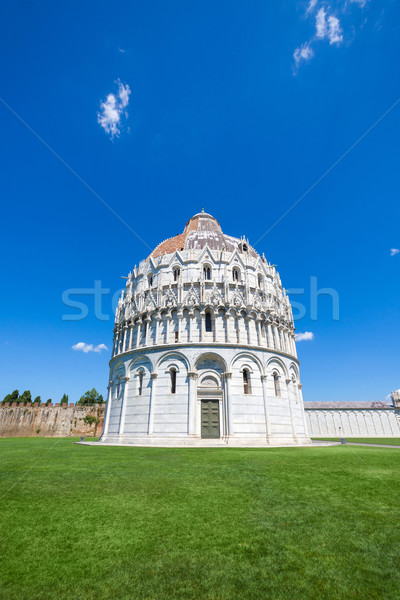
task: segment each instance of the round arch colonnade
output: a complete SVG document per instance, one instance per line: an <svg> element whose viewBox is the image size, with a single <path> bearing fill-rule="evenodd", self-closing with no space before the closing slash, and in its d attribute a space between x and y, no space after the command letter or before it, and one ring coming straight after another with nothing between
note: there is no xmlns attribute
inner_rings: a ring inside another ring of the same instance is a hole
<svg viewBox="0 0 400 600"><path fill-rule="evenodd" d="M297 362L288 356L272 354L264 350L216 347L211 350L206 348L186 347L181 351L176 346L159 350L153 349L147 352L129 353L112 359L106 414L101 442L138 445L169 445L178 446L219 445L250 446L308 444L304 408Z"/></svg>

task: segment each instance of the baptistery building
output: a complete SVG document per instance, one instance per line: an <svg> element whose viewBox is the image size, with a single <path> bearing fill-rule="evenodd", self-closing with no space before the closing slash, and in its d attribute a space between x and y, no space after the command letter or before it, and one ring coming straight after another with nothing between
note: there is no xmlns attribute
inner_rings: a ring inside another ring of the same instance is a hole
<svg viewBox="0 0 400 600"><path fill-rule="evenodd" d="M200 446L215 445L254 446L309 444L296 349L291 305L275 267L255 251L245 237L237 238L224 234L218 220L202 211L187 222L183 232L162 242L128 276L116 312L106 412L101 442L140 445Z"/></svg>

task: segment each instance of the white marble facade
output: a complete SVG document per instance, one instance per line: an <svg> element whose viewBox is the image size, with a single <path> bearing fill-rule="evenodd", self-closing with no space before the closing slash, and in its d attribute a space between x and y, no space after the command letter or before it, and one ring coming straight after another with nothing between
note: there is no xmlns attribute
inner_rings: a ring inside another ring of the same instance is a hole
<svg viewBox="0 0 400 600"><path fill-rule="evenodd" d="M217 220L205 213L200 213L189 220L183 233L163 242L130 273L116 313L106 416L101 442L155 445L276 445L309 443L296 352L291 305L274 266L258 255L246 240L224 235Z"/></svg>

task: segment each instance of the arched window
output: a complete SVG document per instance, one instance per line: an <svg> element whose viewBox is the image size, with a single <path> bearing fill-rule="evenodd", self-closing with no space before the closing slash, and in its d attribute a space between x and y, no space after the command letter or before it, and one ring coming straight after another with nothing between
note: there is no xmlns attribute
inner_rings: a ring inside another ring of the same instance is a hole
<svg viewBox="0 0 400 600"><path fill-rule="evenodd" d="M249 369L245 368L242 373L243 373L243 386L244 394L251 394L251 386L250 373Z"/></svg>
<svg viewBox="0 0 400 600"><path fill-rule="evenodd" d="M262 288L263 280L263 278L261 274L258 274L257 278L258 282L258 288Z"/></svg>
<svg viewBox="0 0 400 600"><path fill-rule="evenodd" d="M176 393L176 378L177 372L175 368L172 368L170 371L171 390L171 393L174 394Z"/></svg>
<svg viewBox="0 0 400 600"><path fill-rule="evenodd" d="M279 397L281 396L279 380L279 376L277 372L274 372L273 374L274 384L274 388L275 396Z"/></svg>
<svg viewBox="0 0 400 600"><path fill-rule="evenodd" d="M143 387L143 380L144 374L142 370L138 372L138 384L137 393L138 395L142 395Z"/></svg>
<svg viewBox="0 0 400 600"><path fill-rule="evenodd" d="M210 311L206 311L205 316L205 326L206 332L212 332L212 318L211 313Z"/></svg>
<svg viewBox="0 0 400 600"><path fill-rule="evenodd" d="M174 280L175 282L179 280L180 274L180 269L179 267L175 267L173 271Z"/></svg>
<svg viewBox="0 0 400 600"><path fill-rule="evenodd" d="M211 267L208 265L204 265L203 269L204 277L205 280L211 280Z"/></svg>
<svg viewBox="0 0 400 600"><path fill-rule="evenodd" d="M234 267L232 271L232 277L233 281L234 281L238 282L240 279L240 273L239 268L235 267Z"/></svg>
<svg viewBox="0 0 400 600"><path fill-rule="evenodd" d="M148 277L148 284L150 288L153 284L153 276L151 273Z"/></svg>

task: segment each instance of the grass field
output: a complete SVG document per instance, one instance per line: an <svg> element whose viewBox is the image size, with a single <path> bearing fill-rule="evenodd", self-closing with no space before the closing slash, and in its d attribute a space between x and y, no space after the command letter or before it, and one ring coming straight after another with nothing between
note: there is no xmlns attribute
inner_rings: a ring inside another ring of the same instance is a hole
<svg viewBox="0 0 400 600"><path fill-rule="evenodd" d="M0 597L6 599L94 599L99 600L140 599L169 600L178 599L371 600L400 599L399 545L400 539L400 453L395 449L342 446L315 448L257 449L159 449L75 446L70 439L0 439L1 500L0 523Z"/></svg>
<svg viewBox="0 0 400 600"><path fill-rule="evenodd" d="M346 437L346 442L363 443L375 444L392 445L396 445L400 446L400 438L395 437L391 438L354 438ZM329 437L321 438L322 437L316 438L311 438L314 440L338 441L340 441L340 438L327 438Z"/></svg>

